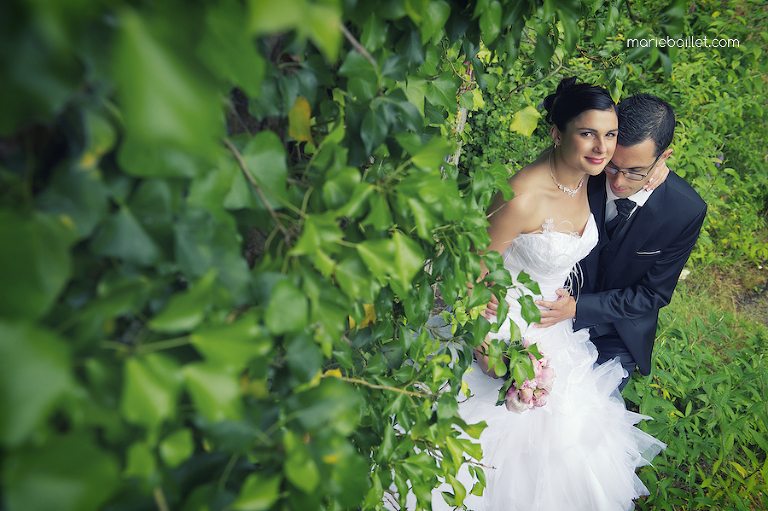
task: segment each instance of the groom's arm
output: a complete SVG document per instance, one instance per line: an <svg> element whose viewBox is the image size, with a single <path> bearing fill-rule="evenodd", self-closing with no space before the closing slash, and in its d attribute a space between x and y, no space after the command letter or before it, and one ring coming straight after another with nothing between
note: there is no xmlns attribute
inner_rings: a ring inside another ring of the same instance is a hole
<svg viewBox="0 0 768 511"><path fill-rule="evenodd" d="M686 228L680 235L677 241L664 250L662 255L643 277L635 284L622 288L581 295L575 309L575 318L580 324L591 325L603 324L626 319L638 319L656 311L669 304L678 281L679 276L687 261L698 237L706 212L705 208Z"/></svg>
<svg viewBox="0 0 768 511"><path fill-rule="evenodd" d="M680 235L677 242L669 246L660 258L638 282L627 287L594 293L581 293L577 302L574 298L563 291L557 301L535 301L538 306L545 308L541 312L541 321L536 327L546 327L574 317L579 324L589 326L608 323L623 319L638 319L658 310L669 304L680 274L688 259L697 239L706 213L706 208Z"/></svg>

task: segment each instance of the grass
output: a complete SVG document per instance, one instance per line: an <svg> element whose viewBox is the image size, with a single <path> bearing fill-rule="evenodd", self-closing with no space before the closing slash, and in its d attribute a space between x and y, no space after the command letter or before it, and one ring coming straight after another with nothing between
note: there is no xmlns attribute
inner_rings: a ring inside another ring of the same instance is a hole
<svg viewBox="0 0 768 511"><path fill-rule="evenodd" d="M736 264L726 265L692 266L686 280L680 282L671 304L661 312L652 373L646 377L637 374L623 392L631 407L655 419L641 424L642 428L668 444L666 451L654 460L654 466L641 468L639 475L652 493L648 498L638 501L638 510L755 510L768 508L768 413L766 402L768 390L768 330L766 326L768 298L764 291L768 271L753 264Z"/></svg>

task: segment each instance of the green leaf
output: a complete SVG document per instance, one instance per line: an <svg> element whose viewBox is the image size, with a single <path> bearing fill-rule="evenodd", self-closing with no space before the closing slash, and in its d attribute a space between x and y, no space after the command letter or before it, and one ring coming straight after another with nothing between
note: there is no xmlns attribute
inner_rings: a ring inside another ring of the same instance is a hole
<svg viewBox="0 0 768 511"><path fill-rule="evenodd" d="M484 285L475 285L472 289L472 293L469 301L466 306L470 309L479 305L486 304L490 301L493 295L489 289Z"/></svg>
<svg viewBox="0 0 768 511"><path fill-rule="evenodd" d="M232 222L218 223L210 212L205 209L189 207L174 220L174 248L179 269L191 280L203 276L211 269L215 269L217 273L217 282L229 290L229 297L238 305L250 300L250 272L246 261L243 256L242 239Z"/></svg>
<svg viewBox="0 0 768 511"><path fill-rule="evenodd" d="M541 318L540 310L538 308L535 304L533 299L530 295L526 295L517 299L522 308L521 313L523 318L528 324L540 322Z"/></svg>
<svg viewBox="0 0 768 511"><path fill-rule="evenodd" d="M157 465L152 447L146 442L145 441L135 442L128 448L127 453L126 467L123 472L123 476L128 477L137 477L145 481L149 481L157 472Z"/></svg>
<svg viewBox="0 0 768 511"><path fill-rule="evenodd" d="M407 203L408 207L413 213L414 221L416 224L418 236L428 240L433 238L432 230L440 225L439 220L433 215L422 201L418 199L409 198L405 198L403 202Z"/></svg>
<svg viewBox="0 0 768 511"><path fill-rule="evenodd" d="M526 136L531 136L536 127L541 116L537 109L532 106L527 106L527 107L515 113L513 120L510 126L510 130L514 132L520 133Z"/></svg>
<svg viewBox="0 0 768 511"><path fill-rule="evenodd" d="M486 45L491 45L499 36L501 29L500 23L502 16L502 8L501 3L497 0L492 0L481 14L479 23L482 35L483 43Z"/></svg>
<svg viewBox="0 0 768 511"><path fill-rule="evenodd" d="M426 171L432 171L439 170L444 163L444 157L451 152L453 146L450 141L440 137L433 137L419 152L412 156L411 161L418 167Z"/></svg>
<svg viewBox="0 0 768 511"><path fill-rule="evenodd" d="M283 201L288 201L286 188L287 170L285 150L281 141L273 131L265 130L254 136L242 150L242 158L248 173L260 188L268 204L274 211L283 208ZM225 206L230 209L249 208L266 211L266 207L261 196L256 195L250 182L240 172L232 184L232 188L225 200Z"/></svg>
<svg viewBox="0 0 768 511"><path fill-rule="evenodd" d="M512 367L512 378L519 386L529 378L529 371L525 364L521 363L515 363ZM531 378L534 376L530 376Z"/></svg>
<svg viewBox="0 0 768 511"><path fill-rule="evenodd" d="M91 249L95 254L107 257L112 257L145 266L158 262L162 255L159 247L137 220L128 207L123 206L109 218L103 224L90 243Z"/></svg>
<svg viewBox="0 0 768 511"><path fill-rule="evenodd" d="M83 436L71 434L66 436L52 437L44 444L6 453L3 465L3 483L4 501L9 510L40 511L98 511L114 493L119 483L118 463L111 455L104 452L91 441Z"/></svg>
<svg viewBox="0 0 768 511"><path fill-rule="evenodd" d="M343 76L348 78L347 90L354 97L355 101L362 102L373 98L378 91L378 72L367 58L356 51L350 51L338 71L339 75Z"/></svg>
<svg viewBox="0 0 768 511"><path fill-rule="evenodd" d="M423 252L417 243L396 230L391 239L371 240L365 241L357 245L358 252L377 278L385 281L389 278L389 282L396 294L403 296L407 295L411 280L424 264Z"/></svg>
<svg viewBox="0 0 768 511"><path fill-rule="evenodd" d="M298 335L284 345L287 353L286 358L291 375L295 378L297 384L304 383L310 381L320 372L323 361L322 355L315 341L306 335Z"/></svg>
<svg viewBox="0 0 768 511"><path fill-rule="evenodd" d="M250 314L246 314L233 322L225 325L207 327L196 330L190 337L192 343L207 361L217 365L230 366L237 371L244 369L252 359L266 356L272 348L272 341L256 323L256 318Z"/></svg>
<svg viewBox="0 0 768 511"><path fill-rule="evenodd" d="M296 488L306 493L312 493L317 487L320 481L320 474L317 466L308 449L298 436L290 430L285 430L283 437L283 443L285 447L287 456L283 466L286 477Z"/></svg>
<svg viewBox="0 0 768 511"><path fill-rule="evenodd" d="M457 107L458 103L456 97L459 84L458 79L451 74L446 73L434 80L428 82L425 95L427 101L436 106L441 106L452 112Z"/></svg>
<svg viewBox="0 0 768 511"><path fill-rule="evenodd" d="M170 145L153 144L135 136L131 133L127 133L119 147L117 156L120 167L129 175L140 177L175 178L189 178L196 177L204 166L204 162L194 154Z"/></svg>
<svg viewBox="0 0 768 511"><path fill-rule="evenodd" d="M255 97L259 96L265 72L265 63L245 29L247 21L241 3L233 1L226 1L210 6L206 16L206 29L199 47L197 53L218 78L243 89L248 96Z"/></svg>
<svg viewBox="0 0 768 511"><path fill-rule="evenodd" d="M290 30L301 24L306 12L308 6L306 0L286 0L282 2L272 2L261 0L249 0L247 4L249 8L248 17L249 25L249 29L254 35L271 34Z"/></svg>
<svg viewBox="0 0 768 511"><path fill-rule="evenodd" d="M67 102L76 95L83 82L83 62L72 48L75 43L55 20L58 16L58 10L44 14L36 10L9 6L3 10L3 55L0 61L3 77L0 81L0 97L15 99L5 102L0 110L0 137L12 136L16 130L29 123L30 119L36 119L48 125L63 111ZM40 23L44 16L49 16L50 23Z"/></svg>
<svg viewBox="0 0 768 511"><path fill-rule="evenodd" d="M379 49L384 43L386 39L387 29L386 21L372 13L363 26L363 30L360 41L367 50L372 53Z"/></svg>
<svg viewBox="0 0 768 511"><path fill-rule="evenodd" d="M361 299L368 303L372 303L376 294L379 289L379 285L374 282L368 268L356 253L339 262L336 269L335 277L342 290L352 299Z"/></svg>
<svg viewBox="0 0 768 511"><path fill-rule="evenodd" d="M558 17L562 24L564 33L564 44L566 52L571 53L576 46L580 35L579 25L578 24L581 17L581 3L577 0L566 0L557 3L557 9Z"/></svg>
<svg viewBox="0 0 768 511"><path fill-rule="evenodd" d="M356 509L364 499L369 486L370 468L370 461L368 457L364 458L348 440L339 436L335 436L315 447L315 456L321 459L325 470L331 469L331 477L326 480L330 493L338 503L341 509Z"/></svg>
<svg viewBox="0 0 768 511"><path fill-rule="evenodd" d="M541 292L538 283L532 280L528 274L523 270L517 276L515 280L531 291L535 294L541 294Z"/></svg>
<svg viewBox="0 0 768 511"><path fill-rule="evenodd" d="M106 216L108 203L108 191L98 170L85 170L73 165L60 167L55 171L48 188L38 196L37 202L40 209L67 222L72 222L80 237L88 237L102 220Z"/></svg>
<svg viewBox="0 0 768 511"><path fill-rule="evenodd" d="M374 152L385 139L388 132L388 126L383 117L374 109L369 109L365 115L361 127L360 136L364 144L366 154L370 154Z"/></svg>
<svg viewBox="0 0 768 511"><path fill-rule="evenodd" d="M219 422L227 419L237 421L242 419L242 405L240 395L240 385L237 373L229 368L209 363L193 363L186 365L183 369L183 373L186 378L186 387L195 406L195 410L201 414L210 422Z"/></svg>
<svg viewBox="0 0 768 511"><path fill-rule="evenodd" d="M27 218L9 210L0 210L0 283L0 316L15 319L34 319L43 316L51 307L69 278L71 270L70 254L68 248L70 241L75 236L75 231L66 227L61 221L42 214Z"/></svg>
<svg viewBox="0 0 768 511"><path fill-rule="evenodd" d="M181 374L175 360L157 353L152 353L141 358L129 358L125 364L123 390L120 408L123 416L130 422L143 425L152 428L159 426L162 422L175 416L176 410L176 398L181 385Z"/></svg>
<svg viewBox="0 0 768 511"><path fill-rule="evenodd" d="M461 482L454 477L449 474L446 479L448 483L450 483L454 491L454 506L462 506L463 502L466 497L466 489Z"/></svg>
<svg viewBox="0 0 768 511"><path fill-rule="evenodd" d="M288 399L288 409L295 413L303 427L310 431L336 432L344 436L351 434L358 426L359 417L362 400L358 391L349 384L336 378L323 378L319 385L306 391L291 395Z"/></svg>
<svg viewBox="0 0 768 511"><path fill-rule="evenodd" d="M389 229L393 223L393 219L391 209L387 197L384 193L376 193L371 199L371 205L370 212L362 223L364 225L371 225L376 231L384 231Z"/></svg>
<svg viewBox="0 0 768 511"><path fill-rule="evenodd" d="M369 182L357 182L348 200L342 203L341 207L336 211L339 217L357 218L367 212L371 197L377 189ZM355 169L357 173L357 177L350 176L342 178L342 182L333 184L326 202L331 201L336 202L338 194L342 190L346 191L346 187L353 181L360 178L359 172Z"/></svg>
<svg viewBox="0 0 768 511"><path fill-rule="evenodd" d="M177 56L161 39L151 32L149 24L135 11L126 8L121 11L118 37L114 57L115 79L127 133L138 147L162 147L166 145L212 160L219 150L218 139L224 135L224 125L219 96L204 76L188 67L185 61Z"/></svg>
<svg viewBox="0 0 768 511"><path fill-rule="evenodd" d="M160 454L162 458L168 466L174 468L178 466L190 457L194 450L194 443L191 431L185 428L182 428L165 437L161 442L159 448Z"/></svg>
<svg viewBox="0 0 768 511"><path fill-rule="evenodd" d="M314 3L309 5L301 26L308 25L309 37L330 61L336 61L342 41L341 23L341 11L339 3Z"/></svg>
<svg viewBox="0 0 768 511"><path fill-rule="evenodd" d="M309 309L307 299L302 292L287 280L281 280L274 286L270 300L265 313L265 318L266 324L272 333L278 335L303 329L308 323L308 315Z"/></svg>
<svg viewBox="0 0 768 511"><path fill-rule="evenodd" d="M159 332L168 333L177 333L192 330L204 319L206 311L209 305L210 293L216 278L216 269L212 269L192 286L190 290L173 295L161 312L149 321L150 327Z"/></svg>
<svg viewBox="0 0 768 511"><path fill-rule="evenodd" d="M423 118L424 115L424 105L427 89L427 81L421 78L408 76L405 91L408 101L415 105Z"/></svg>
<svg viewBox="0 0 768 511"><path fill-rule="evenodd" d="M423 45L435 35L443 28L451 13L451 6L443 0L430 1L424 13L423 22L421 29L421 41Z"/></svg>
<svg viewBox="0 0 768 511"><path fill-rule="evenodd" d="M414 30L406 30L397 42L394 48L395 50L395 54L400 55L406 58L409 66L417 67L423 64L425 59L425 55L424 48L421 42L418 31Z"/></svg>
<svg viewBox="0 0 768 511"><path fill-rule="evenodd" d="M485 108L485 102L483 98L481 89L476 87L472 89L473 111L481 110Z"/></svg>
<svg viewBox="0 0 768 511"><path fill-rule="evenodd" d="M72 390L72 381L69 373L70 359L67 345L50 332L22 323L9 323L0 321L0 393L3 397L3 404L0 408L0 440L4 446L17 446L29 437L40 424L44 423L60 398Z"/></svg>
<svg viewBox="0 0 768 511"><path fill-rule="evenodd" d="M243 484L237 499L233 505L234 511L265 511L271 508L279 497L282 478L279 474L266 478L257 472L248 476Z"/></svg>
<svg viewBox="0 0 768 511"><path fill-rule="evenodd" d="M539 33L537 37L536 45L534 51L534 58L536 63L539 67L547 69L554 51L548 35Z"/></svg>

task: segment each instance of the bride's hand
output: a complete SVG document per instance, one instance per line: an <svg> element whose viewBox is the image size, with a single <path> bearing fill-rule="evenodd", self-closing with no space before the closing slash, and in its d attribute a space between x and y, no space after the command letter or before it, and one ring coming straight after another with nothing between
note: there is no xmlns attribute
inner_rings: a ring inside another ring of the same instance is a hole
<svg viewBox="0 0 768 511"><path fill-rule="evenodd" d="M664 182L671 171L664 161L660 163L662 164L656 165L648 181L644 184L644 188L647 192L653 190L659 186Z"/></svg>
<svg viewBox="0 0 768 511"><path fill-rule="evenodd" d="M566 289L557 289L558 299L554 301L535 300L535 304L545 308L540 310L541 316L541 323L537 323L533 326L540 328L549 327L567 319L575 317L576 309L576 302Z"/></svg>
<svg viewBox="0 0 768 511"><path fill-rule="evenodd" d="M490 302L486 305L486 309L483 312L487 315L491 315L496 316L498 311L499 302L497 296L493 295Z"/></svg>

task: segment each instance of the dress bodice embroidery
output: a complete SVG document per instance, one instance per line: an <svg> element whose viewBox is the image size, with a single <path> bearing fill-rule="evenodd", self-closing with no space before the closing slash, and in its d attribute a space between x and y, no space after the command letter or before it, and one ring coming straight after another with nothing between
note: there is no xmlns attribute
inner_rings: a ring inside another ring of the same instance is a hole
<svg viewBox="0 0 768 511"><path fill-rule="evenodd" d="M581 259L587 256L596 245L598 240L598 232L594 217L590 215L583 233L556 230L553 219L547 219L539 231L518 235L510 244L502 255L505 267L514 279L523 269L538 284L545 299L554 297L556 289L562 288L566 280Z"/></svg>

